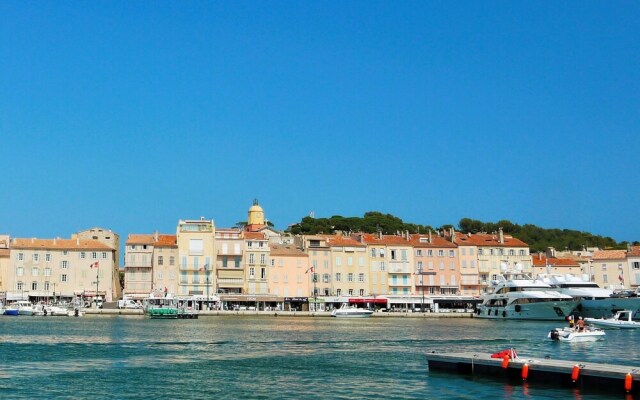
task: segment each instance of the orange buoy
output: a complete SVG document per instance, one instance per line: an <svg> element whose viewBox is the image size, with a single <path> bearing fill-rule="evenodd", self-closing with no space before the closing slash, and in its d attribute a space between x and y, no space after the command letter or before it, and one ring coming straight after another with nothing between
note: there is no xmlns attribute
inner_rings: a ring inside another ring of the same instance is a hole
<svg viewBox="0 0 640 400"><path fill-rule="evenodd" d="M506 369L508 367L510 359L509 355L506 355L503 357L502 368Z"/></svg>
<svg viewBox="0 0 640 400"><path fill-rule="evenodd" d="M576 382L579 376L580 370L580 366L578 365L574 365L571 376L572 382Z"/></svg>
<svg viewBox="0 0 640 400"><path fill-rule="evenodd" d="M633 379L631 373L627 373L625 377L624 386L624 387L627 392L631 391Z"/></svg>
<svg viewBox="0 0 640 400"><path fill-rule="evenodd" d="M529 368L528 364L526 363L525 363L522 368L522 373L521 375L523 380L525 380L528 378Z"/></svg>

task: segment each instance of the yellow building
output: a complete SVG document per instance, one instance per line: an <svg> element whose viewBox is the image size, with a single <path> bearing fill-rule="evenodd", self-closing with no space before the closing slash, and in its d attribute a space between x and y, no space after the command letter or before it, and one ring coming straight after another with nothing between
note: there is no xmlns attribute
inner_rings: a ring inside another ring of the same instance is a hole
<svg viewBox="0 0 640 400"><path fill-rule="evenodd" d="M210 296L214 295L216 286L215 277L212 273L217 256L217 250L215 240L215 228L213 220L207 220L203 217L199 220L180 220L178 225L176 234L179 262L179 274L177 295L181 296L200 295Z"/></svg>

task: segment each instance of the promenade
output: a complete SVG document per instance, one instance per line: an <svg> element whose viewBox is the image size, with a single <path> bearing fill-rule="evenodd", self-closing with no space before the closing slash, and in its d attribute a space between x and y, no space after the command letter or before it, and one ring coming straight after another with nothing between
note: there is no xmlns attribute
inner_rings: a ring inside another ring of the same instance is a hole
<svg viewBox="0 0 640 400"><path fill-rule="evenodd" d="M232 316L249 316L272 317L319 317L317 318L331 317L331 312L288 311L276 311L232 310L228 311L218 310L204 310L199 312L199 317ZM445 311L443 312L429 312L425 313L405 312L375 312L371 318L423 318L427 319L450 318L473 318L474 314L469 312L452 312ZM144 312L140 309L83 309L86 316L114 315L131 316L142 316Z"/></svg>

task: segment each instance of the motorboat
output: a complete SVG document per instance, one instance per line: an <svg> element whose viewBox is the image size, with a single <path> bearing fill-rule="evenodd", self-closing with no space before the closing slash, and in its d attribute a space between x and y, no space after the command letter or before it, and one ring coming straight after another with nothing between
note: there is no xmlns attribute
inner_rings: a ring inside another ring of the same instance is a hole
<svg viewBox="0 0 640 400"><path fill-rule="evenodd" d="M341 307L332 311L331 315L332 317L349 318L361 318L370 317L373 313L373 311L355 306L350 306L344 303Z"/></svg>
<svg viewBox="0 0 640 400"><path fill-rule="evenodd" d="M36 310L31 302L26 300L20 300L14 303L14 305L18 311L18 315L26 315L31 316L37 313L37 310Z"/></svg>
<svg viewBox="0 0 640 400"><path fill-rule="evenodd" d="M7 306L2 308L2 315L17 316L18 316L18 309L16 305L9 305Z"/></svg>
<svg viewBox="0 0 640 400"><path fill-rule="evenodd" d="M552 288L549 284L536 280L521 272L521 267L516 266L516 271L508 273L503 265L503 275L498 275L491 285L488 293L482 296L482 300L476 311L477 318L494 319L550 320L565 320L580 302L568 295L560 293Z"/></svg>
<svg viewBox="0 0 640 400"><path fill-rule="evenodd" d="M562 328L555 328L548 333L547 338L555 341L568 342L591 342L605 339L606 334L603 330L593 327L586 327L582 330L580 330L568 327Z"/></svg>
<svg viewBox="0 0 640 400"><path fill-rule="evenodd" d="M608 328L631 329L640 328L640 322L634 321L633 319L634 315L634 311L630 310L623 310L615 313L614 317L608 318L585 318L586 322L599 327Z"/></svg>
<svg viewBox="0 0 640 400"><path fill-rule="evenodd" d="M570 274L539 274L536 279L549 285L556 290L561 293L569 295L576 299L580 300L577 310L583 317L596 318L609 317L619 310L640 310L640 298L631 291L629 295L623 296L613 290L602 288L596 283L589 280L587 276L580 277Z"/></svg>
<svg viewBox="0 0 640 400"><path fill-rule="evenodd" d="M68 316L69 314L69 305L67 304L52 304L50 305L45 305L44 308L44 315L47 316Z"/></svg>

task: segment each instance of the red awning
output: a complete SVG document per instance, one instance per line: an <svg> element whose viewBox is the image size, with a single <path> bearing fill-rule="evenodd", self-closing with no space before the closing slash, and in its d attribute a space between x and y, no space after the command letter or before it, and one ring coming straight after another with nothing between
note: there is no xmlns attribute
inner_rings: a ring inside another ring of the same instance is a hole
<svg viewBox="0 0 640 400"><path fill-rule="evenodd" d="M360 304L364 303L379 304L387 304L387 299L385 298L349 298L349 303Z"/></svg>

